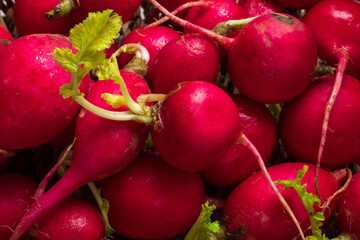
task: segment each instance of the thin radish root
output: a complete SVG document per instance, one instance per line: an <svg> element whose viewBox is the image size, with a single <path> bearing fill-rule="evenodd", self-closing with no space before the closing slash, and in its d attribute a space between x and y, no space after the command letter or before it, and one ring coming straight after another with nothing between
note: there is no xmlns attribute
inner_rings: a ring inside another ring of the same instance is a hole
<svg viewBox="0 0 360 240"><path fill-rule="evenodd" d="M324 117L322 126L322 130L320 144L318 152L316 165L315 184L316 193L319 197L319 195L318 176L322 157L325 144L329 121L330 115L330 113L333 107L338 93L341 87L342 82L346 67L348 63L349 57L348 53L345 49L341 48L337 51L338 62L339 62L336 72L335 80L331 94L331 95L326 105Z"/></svg>
<svg viewBox="0 0 360 240"><path fill-rule="evenodd" d="M243 134L242 135L240 139L239 138L240 143L247 147L254 155L255 156L262 171L265 177L273 190L279 199L281 203L285 209L289 214L296 226L302 239L305 240L305 237L300 225L289 205L281 194L279 190L272 179L267 170L263 160L260 154L256 148L248 138Z"/></svg>

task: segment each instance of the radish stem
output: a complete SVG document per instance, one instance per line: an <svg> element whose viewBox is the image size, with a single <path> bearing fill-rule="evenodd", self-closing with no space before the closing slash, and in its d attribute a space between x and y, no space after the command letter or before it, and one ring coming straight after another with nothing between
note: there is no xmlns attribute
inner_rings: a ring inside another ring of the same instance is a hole
<svg viewBox="0 0 360 240"><path fill-rule="evenodd" d="M330 113L333 107L338 93L341 87L342 82L346 67L348 62L349 56L346 50L342 48L341 48L336 52L337 56L339 64L338 64L336 72L335 80L331 94L329 99L327 102L325 110L324 117L322 125L321 137L317 158L316 167L315 180L314 178L315 184L316 193L319 197L319 195L318 176L322 157L325 144L329 121Z"/></svg>
<svg viewBox="0 0 360 240"><path fill-rule="evenodd" d="M256 148L248 138L243 134L242 134L239 140L241 144L242 144L250 150L254 155L265 177L273 190L279 199L281 203L285 209L289 214L296 226L299 232L302 239L305 240L305 237L300 225L289 205L288 205L286 201L283 197L273 181L267 170L263 160L260 154Z"/></svg>

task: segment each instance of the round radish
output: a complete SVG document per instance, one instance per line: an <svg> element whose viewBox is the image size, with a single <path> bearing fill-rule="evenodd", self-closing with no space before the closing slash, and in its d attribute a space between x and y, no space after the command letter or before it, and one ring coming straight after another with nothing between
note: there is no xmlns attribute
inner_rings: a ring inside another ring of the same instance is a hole
<svg viewBox="0 0 360 240"><path fill-rule="evenodd" d="M10 237L12 232L21 218L21 216L25 213L27 208L33 201L32 197L36 190L37 184L26 176L16 173L2 173L0 176L0 240L8 240Z"/></svg>
<svg viewBox="0 0 360 240"><path fill-rule="evenodd" d="M86 183L99 180L115 174L127 166L135 158L142 148L148 134L148 128L146 125L132 121L114 121L100 117L86 110L82 110L79 114L76 123L75 136L76 140L74 146L72 160L69 168L56 184L43 195L37 199L36 204L31 205L28 212L23 217L11 239L18 239L43 213ZM88 101L96 106L110 110L126 111L129 107L123 106L115 109L100 96L104 93L122 95L119 85L110 80L107 81L101 80L96 82L87 97ZM130 96L135 100L140 95L149 94L150 90L144 79L131 71L123 70L120 73L129 89Z"/></svg>
<svg viewBox="0 0 360 240"><path fill-rule="evenodd" d="M140 27L135 29L128 34L124 39L121 44L121 46L131 43L138 43L145 47L148 50L150 57L148 64L148 71L146 79L151 87L151 80L150 78L153 65L158 54L161 49L169 42L174 39L179 37L181 34L171 28L162 26L156 26L154 27L146 28ZM121 70L125 65L129 63L134 56L133 54L126 53L122 53L117 57L118 65Z"/></svg>
<svg viewBox="0 0 360 240"><path fill-rule="evenodd" d="M154 126L150 129L154 145L166 162L175 167L193 172L202 170L219 160L227 150L235 142L239 128L239 115L235 105L231 98L221 89L212 83L196 81L182 82L178 87L172 90L159 108Z"/></svg>
<svg viewBox="0 0 360 240"><path fill-rule="evenodd" d="M346 73L360 79L360 18L360 2L353 0L325 0L318 3L309 9L302 20L309 28L313 33L318 45L319 57L324 60L330 65L334 66L339 62L337 54L337 51L341 48L345 49L349 55L349 62L346 69Z"/></svg>
<svg viewBox="0 0 360 240"><path fill-rule="evenodd" d="M68 33L70 29L74 24L74 20L70 17L66 17L55 21L51 21L46 18L44 14L54 8L59 2L59 0L49 0L45 1L39 0L16 0L14 6L14 21L17 29L21 35L27 35L37 33L53 33L64 34Z"/></svg>
<svg viewBox="0 0 360 240"><path fill-rule="evenodd" d="M152 89L154 93L167 93L175 87L176 87L178 83L188 81L203 81L215 83L219 72L220 64L220 58L217 47L212 42L197 34L185 34L173 40L164 46L158 54L153 66L150 77L151 77Z"/></svg>
<svg viewBox="0 0 360 240"><path fill-rule="evenodd" d="M230 233L239 233L243 230L247 230L245 236L237 239L248 239L267 240L271 235L271 239L284 240L292 239L297 236L298 232L294 223L279 201L262 173L258 172L248 178L237 186L231 193L227 199L223 211L223 216L227 219L225 223ZM290 206L297 218L303 230L306 230L310 225L309 216L297 193L294 189L283 191L283 186L279 184L278 188ZM304 163L281 163L267 169L272 179L277 180L295 180L297 171L303 169ZM337 189L339 184L333 179L331 174L322 168L319 175L320 199L322 202L331 196ZM310 167L302 180L301 184L306 184L307 192L315 194L314 181L316 165L307 165ZM330 204L331 213L335 207L335 201ZM325 215L326 221L330 218L326 211ZM316 206L315 209L320 210Z"/></svg>
<svg viewBox="0 0 360 240"><path fill-rule="evenodd" d="M277 131L274 119L270 112L265 105L260 104L239 95L233 95L232 97L238 109L240 118L240 125L239 136L245 134L257 148L266 163L269 159L274 149L277 138ZM245 146L240 143L235 143L219 161L205 169L201 173L205 180L213 184L223 186L235 186L255 172L260 170L259 166L252 152L249 151Z"/></svg>
<svg viewBox="0 0 360 240"><path fill-rule="evenodd" d="M354 174L352 179L348 187L339 197L337 204L337 218L339 226L341 232L347 232L354 233L358 239L360 236L360 212L358 207L357 209L358 203L360 200L360 194L359 190L360 186L360 172Z"/></svg>
<svg viewBox="0 0 360 240"><path fill-rule="evenodd" d="M316 80L311 84L307 90L294 100L284 104L280 117L279 128L282 141L288 153L296 159L307 162L316 163L319 144L321 136L321 129L324 116L325 106L330 96L335 77L327 75ZM358 160L360 157L360 141L359 137L360 133L360 82L352 77L345 75L329 120L327 139L324 147L323 156L321 163L322 167L337 168Z"/></svg>
<svg viewBox="0 0 360 240"><path fill-rule="evenodd" d="M71 42L65 37L60 35L44 34L34 34L25 36L17 39L5 48L2 52L0 59L0 69L1 73L0 80L0 101L2 104L0 110L0 149L20 149L27 148L39 145L51 140L62 132L72 122L81 107L76 103L70 103L70 99L64 99L59 94L59 87L70 82L70 73L66 72L59 64L55 63L52 54L55 47L65 47L72 49ZM88 75L82 83L80 87L81 92L86 93L88 88Z"/></svg>
<svg viewBox="0 0 360 240"><path fill-rule="evenodd" d="M146 154L142 154L127 168L116 175L101 182L101 189L102 197L108 200L110 205L109 214L109 219L110 223L116 230L118 234L135 239L166 239L187 231L196 220L201 210L201 206L205 200L204 187L200 176L196 173L191 173L174 168L167 164L158 156Z"/></svg>
<svg viewBox="0 0 360 240"><path fill-rule="evenodd" d="M66 198L48 211L37 221L37 225L36 234L37 240L73 240L99 240L103 238L105 234L105 226L101 215L94 205L88 202L88 201L77 198Z"/></svg>

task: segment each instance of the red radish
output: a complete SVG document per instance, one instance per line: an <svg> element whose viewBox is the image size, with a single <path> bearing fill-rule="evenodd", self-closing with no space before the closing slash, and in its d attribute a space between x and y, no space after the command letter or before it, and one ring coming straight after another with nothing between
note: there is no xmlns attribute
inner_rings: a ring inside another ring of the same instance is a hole
<svg viewBox="0 0 360 240"><path fill-rule="evenodd" d="M358 204L360 200L360 194L359 190L360 184L360 172L354 174L352 179L348 187L345 191L340 194L339 199L337 203L337 218L339 226L341 232L345 232L354 233L358 239L360 236L360 213L359 208L357 208Z"/></svg>
<svg viewBox="0 0 360 240"><path fill-rule="evenodd" d="M13 41L14 39L13 37L9 31L4 25L0 24L0 50L6 47L6 45Z"/></svg>
<svg viewBox="0 0 360 240"><path fill-rule="evenodd" d="M127 166L136 156L142 148L148 133L148 129L146 125L131 121L112 121L98 116L83 109L79 115L77 120L75 132L76 141L75 142L72 161L70 167L62 178L30 207L28 212L23 217L11 239L17 239L48 209L52 207L84 184L111 176ZM115 110L100 96L104 93L121 94L119 85L110 80L106 81L97 81L87 97L88 101L101 108ZM140 95L149 94L150 90L144 79L131 71L124 70L120 72L129 89L128 90L131 96L134 100ZM125 111L129 109L125 106L121 106L117 111Z"/></svg>
<svg viewBox="0 0 360 240"><path fill-rule="evenodd" d="M294 0L274 0L277 2L288 8L293 9L305 9L309 8L321 0L300 0L302 1Z"/></svg>
<svg viewBox="0 0 360 240"><path fill-rule="evenodd" d="M150 78L153 65L158 54L161 49L169 42L174 39L179 37L180 33L168 27L160 26L156 26L154 27L146 28L140 27L135 29L128 34L124 39L121 44L121 46L131 43L138 43L145 47L148 50L150 57L148 64L148 71L146 79L151 87L151 80ZM122 53L117 57L119 68L122 69L127 64L129 63L134 56L133 54L126 53Z"/></svg>
<svg viewBox="0 0 360 240"><path fill-rule="evenodd" d="M163 47L159 52L153 66L150 77L151 77L152 89L154 93L161 93L165 94L177 86L178 83L188 81L204 81L212 83L215 83L219 73L220 65L220 58L217 46L212 42L197 34L186 34L174 39Z"/></svg>
<svg viewBox="0 0 360 240"><path fill-rule="evenodd" d="M224 22L230 20L236 20L240 19L245 18L245 13L243 7L238 4L233 0L211 0L212 4L207 7L201 7L203 6L191 8L186 16L186 20L204 28L212 30L218 23ZM185 32L188 32L188 29L185 28Z"/></svg>
<svg viewBox="0 0 360 240"><path fill-rule="evenodd" d="M169 93L159 108L155 122L150 131L155 147L166 162L175 167L192 172L202 170L219 160L227 150L235 142L239 128L239 115L235 105L231 98L221 89L212 83L195 81L181 83Z"/></svg>
<svg viewBox="0 0 360 240"><path fill-rule="evenodd" d="M240 118L240 123L241 127L239 131L239 136L245 134L249 138L259 151L265 164L269 159L274 149L277 138L277 131L275 121L268 108L264 105L257 103L239 95L233 95L232 97L238 109ZM219 161L205 169L201 173L205 180L213 184L223 186L235 186L252 174L260 170L259 166L252 152L240 143L235 143Z"/></svg>
<svg viewBox="0 0 360 240"><path fill-rule="evenodd" d="M21 35L27 35L37 33L51 33L66 34L74 24L74 20L70 17L68 17L55 21L51 21L46 18L44 14L54 8L59 2L59 0L50 0L46 1L38 0L17 0L14 5L14 21L17 29Z"/></svg>
<svg viewBox="0 0 360 240"><path fill-rule="evenodd" d="M45 213L37 222L36 236L38 240L49 240L47 239L56 240L98 240L103 238L105 234L105 229L104 222L101 215L94 205L88 202L88 201L73 197L71 198L67 198L62 201Z"/></svg>
<svg viewBox="0 0 360 240"><path fill-rule="evenodd" d="M333 66L340 62L337 53L340 48L345 49L349 55L349 62L346 68L346 73L359 79L360 77L360 27L360 2L353 0L325 0L318 3L309 9L302 20L309 28L313 33L318 45L319 57L330 65Z"/></svg>
<svg viewBox="0 0 360 240"><path fill-rule="evenodd" d="M0 69L1 73L0 80L0 102L4 103L0 109L0 149L20 149L32 147L39 145L51 140L62 132L72 122L81 107L76 103L70 104L70 99L63 99L59 94L59 87L66 83L70 82L70 73L66 72L59 64L55 63L52 54L55 47L66 47L73 49L69 40L65 37L60 35L44 34L34 34L25 36L17 39L9 45L2 52L0 60ZM81 92L86 93L88 86L88 77L85 78L80 88Z"/></svg>
<svg viewBox="0 0 360 240"><path fill-rule="evenodd" d="M158 156L147 154L142 154L127 168L116 175L101 182L101 189L102 197L108 200L110 205L109 214L109 219L110 223L116 230L118 234L134 239L166 239L187 231L196 220L201 210L201 206L205 200L205 196L203 183L198 173L191 173L174 168L167 164Z"/></svg>
<svg viewBox="0 0 360 240"><path fill-rule="evenodd" d="M57 2L58 4L55 9L47 13L47 17L51 19L53 18L62 17L70 14L71 17L74 18L76 23L79 23L86 19L90 12L95 12L102 11L108 9L112 9L116 13L122 17L123 24L124 23L128 22L135 13L140 6L142 0L119 0L104 0L100 1L94 0L58 0Z"/></svg>
<svg viewBox="0 0 360 240"><path fill-rule="evenodd" d="M33 201L32 197L36 190L37 186L35 182L29 178L23 175L16 173L2 173L0 176L0 240L8 240L10 237L13 230L21 218L21 216L25 213L27 208Z"/></svg>
<svg viewBox="0 0 360 240"><path fill-rule="evenodd" d="M245 236L236 239L258 239L256 240L268 239L271 235L271 239L286 240L292 239L297 236L298 232L293 222L287 212L285 212L282 206L262 173L258 172L239 184L231 193L227 199L222 214L227 219L225 223L230 233L240 233L241 230L246 230ZM307 229L310 225L308 213L295 190L291 189L284 191L282 185L276 185L293 210L303 230ZM303 169L304 163L281 163L268 168L268 172L273 180L295 180L297 171ZM322 202L331 196L337 190L339 183L335 181L330 173L323 169L321 169L319 177L320 191L320 198ZM310 164L308 169L301 183L306 185L307 192L315 194L314 181L316 166ZM335 202L332 202L329 207L332 213L335 207ZM329 214L325 213L326 222L329 218ZM281 230L277 229L281 225ZM320 208L316 207L317 211Z"/></svg>
<svg viewBox="0 0 360 240"><path fill-rule="evenodd" d="M158 4L155 0L150 1L172 20L175 21L189 29L203 34L210 39L215 40L223 46L228 49L228 65L230 77L235 86L245 95L254 100L263 103L279 103L288 101L298 95L307 87L311 80L311 73L313 72L317 62L317 48L315 40L310 30L301 21L290 15L273 13L260 16L246 25L235 38L227 38L219 35L172 15Z"/></svg>
<svg viewBox="0 0 360 240"><path fill-rule="evenodd" d="M284 104L280 117L280 121L279 125L280 131L280 136L285 147L289 154L298 160L314 163L316 163L319 144L320 141L325 107L330 96L335 77L327 75L316 80L310 85L308 89L295 99L289 102ZM321 166L331 168L338 168L352 162L359 160L360 156L360 141L359 137L360 131L360 82L356 79L349 76L345 75L335 103L329 121L327 138L322 157Z"/></svg>
<svg viewBox="0 0 360 240"><path fill-rule="evenodd" d="M243 6L245 12L247 17L253 17L270 13L275 13L273 12L280 13L288 13L289 11L284 7L278 3L272 0L246 0Z"/></svg>

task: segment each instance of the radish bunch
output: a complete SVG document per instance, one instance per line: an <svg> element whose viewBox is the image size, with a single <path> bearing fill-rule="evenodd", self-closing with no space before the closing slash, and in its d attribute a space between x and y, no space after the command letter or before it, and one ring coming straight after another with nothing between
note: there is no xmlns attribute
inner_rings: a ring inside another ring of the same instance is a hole
<svg viewBox="0 0 360 240"><path fill-rule="evenodd" d="M64 0L56 3L30 2L39 5L38 11L43 14L43 24L21 19L26 0L15 1L14 18L16 29L1 28L0 69L0 170L5 177L19 176L8 181L15 183L30 172L36 175L27 192L21 210L7 191L0 200L12 205L10 214L0 209L0 239L72 239L128 239L206 240L235 239L330 239L339 235L347 239L360 238L357 226L356 185L360 151L360 97L358 47L360 2L353 0L293 1L222 0L176 1L142 1L136 1L100 2ZM153 15L154 8L162 18L146 26L147 17ZM50 158L46 166L54 164L52 169L37 165L40 158ZM169 18L176 28L169 28ZM142 19L136 19L138 9Z"/></svg>

